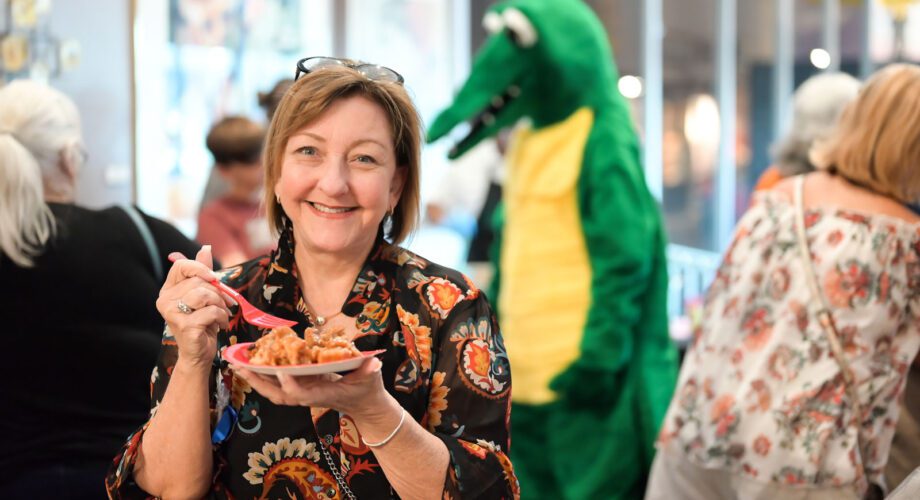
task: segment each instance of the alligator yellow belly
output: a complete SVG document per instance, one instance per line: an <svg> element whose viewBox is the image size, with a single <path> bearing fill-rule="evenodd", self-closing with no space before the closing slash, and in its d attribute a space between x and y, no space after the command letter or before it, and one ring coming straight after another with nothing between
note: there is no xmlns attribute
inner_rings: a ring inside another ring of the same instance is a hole
<svg viewBox="0 0 920 500"><path fill-rule="evenodd" d="M584 148L593 122L593 111L583 107L564 121L537 131L523 130L516 135L507 157L509 170L505 190L506 218L503 233L499 268L501 273L499 308L503 335L511 363L514 387L513 399L519 403L538 404L551 402L557 397L548 387L549 381L578 358L580 344L591 301L591 268L579 213L577 181L582 168Z"/></svg>

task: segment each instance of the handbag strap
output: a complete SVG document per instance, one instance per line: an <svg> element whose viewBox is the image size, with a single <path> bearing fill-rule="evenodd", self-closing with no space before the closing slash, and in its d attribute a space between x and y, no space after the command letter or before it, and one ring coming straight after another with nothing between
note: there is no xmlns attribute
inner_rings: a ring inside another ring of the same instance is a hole
<svg viewBox="0 0 920 500"><path fill-rule="evenodd" d="M129 217L137 228L142 238L147 249L152 262L155 277L158 283L162 282L164 276L162 263L159 257L159 252L154 238L152 233L140 214L137 209L130 205L121 205L120 207Z"/></svg>
<svg viewBox="0 0 920 500"><path fill-rule="evenodd" d="M837 363L844 379L846 391L854 414L853 418L857 429L857 442L861 456L865 456L863 450L861 433L863 415L864 415L858 394L855 377L845 356L827 299L820 289L814 271L811 252L808 245L805 228L803 201L804 181L805 175L798 175L794 180L794 191L795 221L798 246L803 263L803 270L812 295L818 302L818 309L816 315L827 337L833 356Z"/></svg>

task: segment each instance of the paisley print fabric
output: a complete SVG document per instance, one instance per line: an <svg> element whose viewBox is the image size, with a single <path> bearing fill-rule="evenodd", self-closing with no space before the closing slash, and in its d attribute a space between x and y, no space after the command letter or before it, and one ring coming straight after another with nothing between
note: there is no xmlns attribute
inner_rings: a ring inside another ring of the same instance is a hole
<svg viewBox="0 0 920 500"><path fill-rule="evenodd" d="M519 491L509 457L508 421L511 383L509 365L497 323L485 297L463 275L427 261L379 238L342 309L354 319L359 332L355 342L360 350L387 349L382 355L384 386L419 423L444 441L451 455L443 498L515 498ZM230 408L237 416L227 438L213 446L215 466L211 498L347 498L330 471L337 467L352 492L360 499L396 498L372 451L361 442L359 430L349 416L328 409L277 406L250 389L219 357L215 362L211 388L212 429ZM301 336L310 323L297 283L290 232L286 230L275 253L222 272L222 279L264 310L299 322L295 329ZM105 482L113 498L146 498L131 477L143 428L130 437ZM166 331L159 361L152 378L153 414L166 389L177 355L175 342ZM237 310L227 331L219 332L219 350L238 342L255 341L264 333L241 320Z"/></svg>

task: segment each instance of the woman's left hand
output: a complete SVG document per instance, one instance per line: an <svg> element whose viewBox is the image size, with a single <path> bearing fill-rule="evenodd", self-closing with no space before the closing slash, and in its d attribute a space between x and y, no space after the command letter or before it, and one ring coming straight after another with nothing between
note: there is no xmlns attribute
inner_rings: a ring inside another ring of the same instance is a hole
<svg viewBox="0 0 920 500"><path fill-rule="evenodd" d="M249 383L252 388L275 404L281 405L319 407L336 409L354 417L369 416L386 408L389 395L386 391L382 379L381 372L382 362L374 356L364 361L359 368L343 376L334 374L295 376L280 373L276 376L261 375L238 366L233 367L235 373Z"/></svg>

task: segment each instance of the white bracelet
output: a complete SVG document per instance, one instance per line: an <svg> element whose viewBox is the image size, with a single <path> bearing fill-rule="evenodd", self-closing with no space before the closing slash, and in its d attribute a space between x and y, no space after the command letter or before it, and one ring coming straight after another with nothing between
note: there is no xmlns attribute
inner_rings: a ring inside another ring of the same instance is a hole
<svg viewBox="0 0 920 500"><path fill-rule="evenodd" d="M370 443L365 440L363 436L361 438L362 443L371 448L375 448L380 447L388 443L398 432L401 428L405 420L407 413L408 412L403 409L401 417L399 422L395 428L387 437L380 441L376 443Z"/></svg>

